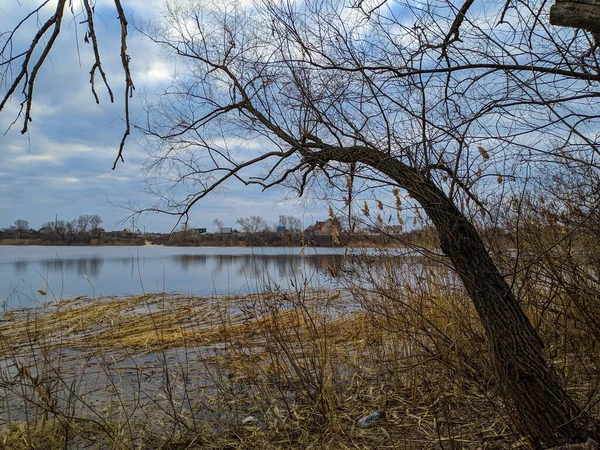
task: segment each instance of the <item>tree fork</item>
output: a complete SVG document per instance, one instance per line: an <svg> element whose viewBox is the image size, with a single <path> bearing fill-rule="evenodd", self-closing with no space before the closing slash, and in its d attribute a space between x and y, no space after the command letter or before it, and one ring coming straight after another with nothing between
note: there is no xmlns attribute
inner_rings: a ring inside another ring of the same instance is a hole
<svg viewBox="0 0 600 450"><path fill-rule="evenodd" d="M474 226L443 192L430 180L422 176L418 170L408 166L392 156L377 149L356 146L341 148L320 144L321 151L300 149L300 153L308 160L314 160L321 164L331 160L347 163L358 162L368 165L389 177L410 193L423 207L435 226L443 252L451 261L475 306L484 328L489 344L495 371L506 405L511 411L517 427L530 441L535 448L543 448L570 442L583 442L596 431L593 421L577 407L567 392L555 371L547 362L542 351L542 341L522 309L517 298L491 258Z"/></svg>

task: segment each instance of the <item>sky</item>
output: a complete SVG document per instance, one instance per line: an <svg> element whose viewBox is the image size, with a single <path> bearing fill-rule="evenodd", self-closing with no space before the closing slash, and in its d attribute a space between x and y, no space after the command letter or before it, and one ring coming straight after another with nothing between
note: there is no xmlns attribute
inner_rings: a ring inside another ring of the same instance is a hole
<svg viewBox="0 0 600 450"><path fill-rule="evenodd" d="M134 131L126 144L123 162L111 171L124 129L123 90L124 85L119 53L119 24L111 0L98 0L96 8L96 30L98 34L103 65L115 95L115 103L111 104L98 79L96 87L100 95L100 105L96 104L90 89L89 74L92 64L92 47L84 42L85 27L69 16L36 82L31 121L28 134L21 135L22 120L14 123L22 97L20 87L0 115L0 229L9 227L18 219L27 220L32 228L39 228L47 221L76 219L80 214L99 214L103 219L103 226L108 230L131 228L130 211L121 205L131 202L144 206L153 203L153 198L146 192L141 168L146 156L143 135ZM237 217L260 215L273 225L281 214L303 216L317 220L327 218L327 206L314 203L308 205L293 199L284 200L286 192L281 190L265 191L231 183L225 192L216 193L200 201L191 212L189 226L214 229L213 220L218 217L227 226L234 226ZM161 57L160 51L153 43L131 29L128 41L132 73L136 89L131 105L132 123L144 121L143 96L151 103L153 97L168 85L175 68ZM0 5L0 33L11 29L31 11L41 4L41 0L10 0ZM163 0L126 0L127 17L140 21L159 18ZM172 216L153 214L138 218L135 227L150 232L170 232L178 220ZM14 37L15 53L24 50L37 30L37 24L30 20ZM38 16L43 23L52 13L57 0L51 0ZM0 97L4 96L12 79L0 73ZM0 46L4 44L6 38L0 37Z"/></svg>

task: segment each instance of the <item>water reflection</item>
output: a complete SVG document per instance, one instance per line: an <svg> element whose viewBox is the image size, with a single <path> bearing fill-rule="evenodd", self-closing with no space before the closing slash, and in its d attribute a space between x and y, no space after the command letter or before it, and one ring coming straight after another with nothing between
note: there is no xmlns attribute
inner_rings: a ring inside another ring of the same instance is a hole
<svg viewBox="0 0 600 450"><path fill-rule="evenodd" d="M343 254L310 254L306 255L294 254L258 254L226 255L179 254L171 256L170 260L185 272L189 272L204 268L208 268L217 273L234 270L241 275L259 277L267 272L275 274L280 277L289 277L297 273L299 269L305 271L317 270L335 277L340 275L344 258ZM59 259L59 258L41 260L39 263L44 272L56 273L71 272L81 276L98 276L107 259L97 256ZM126 267L129 272L136 272L140 266L142 270L149 258L141 257L122 257L120 258L107 258L112 265L118 265ZM30 262L25 260L18 260L13 262L13 267L17 273L23 273L27 271Z"/></svg>
<svg viewBox="0 0 600 450"><path fill-rule="evenodd" d="M86 257L66 259L52 259L39 261L44 272L75 272L80 276L86 275L89 276L97 276L99 273L104 263L104 259L99 257L93 256L95 257ZM18 270L19 262L15 262L15 269ZM25 263L25 268L27 267L27 263Z"/></svg>
<svg viewBox="0 0 600 450"><path fill-rule="evenodd" d="M97 296L108 295L136 295L141 292L188 292L200 295L231 295L239 293L260 292L274 283L284 289L292 289L296 283L302 281L314 287L334 286L344 272L349 271L352 264L338 249L308 249L303 253L300 248L232 248L110 247L34 247L5 246L0 249L0 301L10 298L13 304L21 306L36 303L36 293L41 289L48 292L51 298L63 298L79 295Z"/></svg>
<svg viewBox="0 0 600 450"><path fill-rule="evenodd" d="M28 268L29 262L25 260L19 260L14 262L14 267L17 274L23 273L26 272L27 268Z"/></svg>
<svg viewBox="0 0 600 450"><path fill-rule="evenodd" d="M195 267L205 267L207 263L209 256L207 255L176 255L172 258L183 270L187 271Z"/></svg>
<svg viewBox="0 0 600 450"><path fill-rule="evenodd" d="M217 273L234 269L238 274L258 278L266 273L273 274L280 278L290 278L300 270L307 271L317 270L335 277L340 275L344 257L340 254L312 254L308 255L292 254L280 254L212 255L201 255L184 254L171 257L175 263L186 272L209 266Z"/></svg>

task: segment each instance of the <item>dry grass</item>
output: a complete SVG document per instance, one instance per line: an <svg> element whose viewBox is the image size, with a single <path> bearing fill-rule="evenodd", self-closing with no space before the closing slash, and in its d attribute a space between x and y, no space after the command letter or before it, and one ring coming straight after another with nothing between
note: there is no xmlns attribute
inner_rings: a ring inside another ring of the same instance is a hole
<svg viewBox="0 0 600 450"><path fill-rule="evenodd" d="M1 445L5 448L75 448L88 445L92 448L303 448L500 449L526 447L522 440L511 431L489 371L488 356L477 318L458 282L444 268L419 265L409 274L404 266L383 265L380 272L369 270L371 280L344 291L303 290L293 293L274 292L236 297L204 298L158 294L127 298L77 299L53 304L41 309L5 312L0 327L2 362L0 386L3 390ZM556 300L543 310L531 300L529 313L548 343L548 352L577 398L597 416L599 357L593 349L598 339L578 320L575 303ZM384 411L384 419L367 428L357 426L357 419L374 410ZM377 278L379 284L363 285Z"/></svg>
<svg viewBox="0 0 600 450"><path fill-rule="evenodd" d="M38 245L42 242L41 241L40 239L36 239L16 238L7 238L3 239L0 239L0 245Z"/></svg>

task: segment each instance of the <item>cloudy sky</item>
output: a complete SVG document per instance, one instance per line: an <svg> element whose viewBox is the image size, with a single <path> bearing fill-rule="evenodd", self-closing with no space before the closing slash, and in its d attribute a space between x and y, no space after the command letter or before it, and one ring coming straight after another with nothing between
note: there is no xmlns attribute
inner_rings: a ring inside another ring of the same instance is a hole
<svg viewBox="0 0 600 450"><path fill-rule="evenodd" d="M101 46L103 65L115 94L115 104L110 104L107 93L96 83L102 102L97 106L90 90L89 73L92 63L92 48L83 41L85 27L69 16L63 24L63 30L38 77L29 134L21 135L22 120L10 126L15 119L22 99L21 88L0 114L0 197L0 228L7 228L17 219L26 219L34 229L53 219L71 220L81 214L100 214L107 230L130 227L130 222L120 222L130 214L126 209L113 205L130 202L146 205L154 201L145 191L140 167L146 156L142 135L134 133L125 148L125 163L111 170L123 131L123 77L119 54L119 26L114 8L109 0L97 0L96 27ZM219 218L232 227L237 217L258 214L274 224L279 214L300 215L310 211L316 219L327 217L326 207L305 208L297 201L282 201L285 191L263 191L230 183L227 191L213 195L197 204L190 217L190 226L213 228L213 218ZM132 103L132 122L143 120L142 93L151 103L153 95L167 85L174 70L170 64L161 59L159 50L145 38L131 30L128 53L132 56L131 68L136 90ZM10 30L31 11L41 4L42 0L10 0L0 5L0 33ZM14 54L23 51L31 41L38 25L51 16L56 0L52 0L41 12L37 22L30 19L14 37ZM140 21L159 18L162 0L126 0L125 4L130 18ZM138 227L150 231L170 231L177 219L161 215L152 215L139 218ZM0 97L4 96L12 80L11 73L0 73ZM0 46L5 43L6 36L0 38Z"/></svg>

